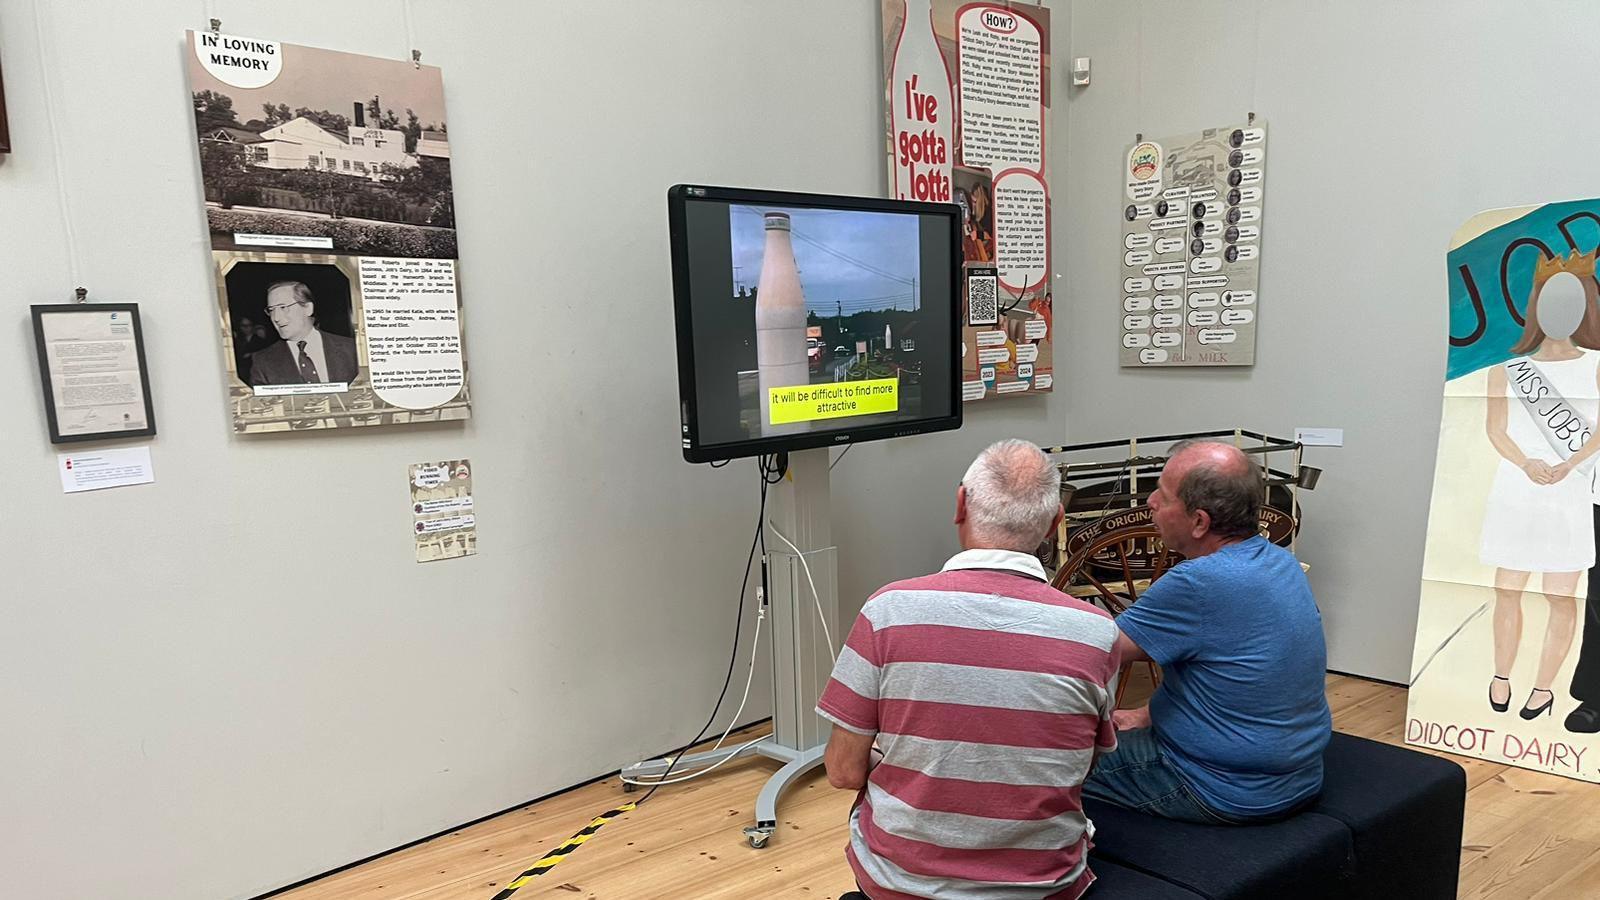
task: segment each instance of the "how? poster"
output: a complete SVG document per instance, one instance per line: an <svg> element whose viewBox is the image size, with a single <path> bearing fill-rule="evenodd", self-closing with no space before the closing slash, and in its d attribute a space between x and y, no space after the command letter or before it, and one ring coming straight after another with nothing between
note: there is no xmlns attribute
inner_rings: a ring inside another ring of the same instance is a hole
<svg viewBox="0 0 1600 900"><path fill-rule="evenodd" d="M457 246L443 82L438 67L208 32L189 32L187 59L213 264L232 427L242 433L465 419L470 413L457 268Z"/></svg>
<svg viewBox="0 0 1600 900"><path fill-rule="evenodd" d="M963 210L963 249L967 269L963 293L963 395L968 402L998 395L1049 392L1053 386L1053 298L1051 287L1049 178L1045 150L1050 104L1050 11L1042 6L1013 3L963 3L956 0L882 0L885 118L889 195L893 198L958 204Z"/></svg>

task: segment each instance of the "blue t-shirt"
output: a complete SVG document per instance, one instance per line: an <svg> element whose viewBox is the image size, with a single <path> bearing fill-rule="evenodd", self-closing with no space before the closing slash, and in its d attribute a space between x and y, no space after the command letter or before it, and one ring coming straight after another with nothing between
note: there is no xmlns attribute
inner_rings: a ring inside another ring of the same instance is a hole
<svg viewBox="0 0 1600 900"><path fill-rule="evenodd" d="M1277 814L1319 793L1323 781L1322 754L1331 732L1331 718L1325 695L1326 650L1321 618L1303 571L1292 554L1257 535L1201 557L1183 561L1161 576L1116 622L1121 631L1163 668L1163 681L1150 702L1152 724L1161 748L1186 782L1207 805L1224 814L1246 817Z"/></svg>

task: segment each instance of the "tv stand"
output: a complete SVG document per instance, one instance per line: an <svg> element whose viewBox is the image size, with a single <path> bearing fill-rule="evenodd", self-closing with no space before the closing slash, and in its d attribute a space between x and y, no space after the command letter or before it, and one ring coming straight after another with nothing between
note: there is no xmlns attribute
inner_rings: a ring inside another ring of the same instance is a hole
<svg viewBox="0 0 1600 900"><path fill-rule="evenodd" d="M833 633L834 649L841 649L847 632L838 629L837 550L831 540L830 460L827 447L789 453L787 472L771 490L765 523L768 567L773 705L773 734L732 754L736 756L759 755L784 763L768 780L756 798L755 823L743 830L753 848L762 849L777 829L777 805L782 792L821 763L831 726L813 711L832 670L832 661L817 612L817 599ZM639 762L621 772L628 778L659 776L669 769L690 771L728 757L731 751L722 748L713 752ZM802 558L772 530L774 525L803 554L818 595L814 601Z"/></svg>

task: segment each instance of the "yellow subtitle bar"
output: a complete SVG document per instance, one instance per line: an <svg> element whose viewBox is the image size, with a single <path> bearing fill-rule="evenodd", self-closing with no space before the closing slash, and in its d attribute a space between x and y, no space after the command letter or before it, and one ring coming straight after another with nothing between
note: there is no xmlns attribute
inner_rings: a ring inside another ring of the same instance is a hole
<svg viewBox="0 0 1600 900"><path fill-rule="evenodd" d="M774 425L891 412L898 410L898 378L890 378L768 388L770 420Z"/></svg>

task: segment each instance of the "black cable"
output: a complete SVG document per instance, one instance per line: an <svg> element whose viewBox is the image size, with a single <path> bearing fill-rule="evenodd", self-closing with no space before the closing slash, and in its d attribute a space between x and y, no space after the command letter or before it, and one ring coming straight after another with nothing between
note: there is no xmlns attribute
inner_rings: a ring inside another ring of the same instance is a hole
<svg viewBox="0 0 1600 900"><path fill-rule="evenodd" d="M573 851L608 821L631 809L636 809L643 805L667 779L683 754L679 753L669 761L666 768L641 799L630 804L624 804L597 817L584 829L566 843L547 853L506 887L490 900L506 900L532 878L543 874ZM747 592L746 588L757 545L764 530L765 503L767 478L763 465L762 470L761 508L739 591L739 604L732 650L724 683L711 715L700 731L685 749L689 749L702 740L713 724L727 695L737 658L742 628L742 618ZM766 562L763 556L763 587L765 583Z"/></svg>
<svg viewBox="0 0 1600 900"><path fill-rule="evenodd" d="M762 460L758 460L758 466L762 471L760 493L761 498L760 505L762 518L757 528L761 562L760 578L762 595L762 602L764 606L770 599L768 576L768 554L765 542L765 524L764 513L768 489L774 483L766 473L766 463ZM774 458L773 467L777 464Z"/></svg>
<svg viewBox="0 0 1600 900"><path fill-rule="evenodd" d="M766 501L766 473L763 465L760 509L750 550L747 555L747 563L740 583L738 608L733 644L725 680L711 714L704 726L690 742L685 752L703 739L712 726L726 697L736 665L742 629L742 618L749 576L754 560L758 542L762 545L763 573L763 596L765 596L765 575L764 520ZM649 790L635 805L641 805L648 800L668 777L683 753L674 757Z"/></svg>
<svg viewBox="0 0 1600 900"><path fill-rule="evenodd" d="M758 459L758 468L761 474L760 505L756 527L740 586L738 610L733 646L723 685L710 717L685 750L700 742L711 728L726 698L736 664L742 628L742 619L749 576L758 544L762 547L762 603L766 604L767 578L767 562L764 545L764 530L767 487L775 481L769 481L767 461L763 458ZM492 900L505 900L532 878L547 871L608 821L630 809L641 807L668 778L683 754L679 753L670 760L665 769L641 799L604 813L567 843L549 852L505 889L496 894ZM771 465L781 479L783 472L779 467L778 457L774 457ZM728 755L738 752L737 748Z"/></svg>
<svg viewBox="0 0 1600 900"><path fill-rule="evenodd" d="M848 444L843 452L836 458L832 462L829 467L830 472L844 457L853 448L854 444Z"/></svg>
<svg viewBox="0 0 1600 900"><path fill-rule="evenodd" d="M1106 502L1097 513L1097 518L1103 517L1112 504L1116 497L1123 478L1127 474L1133 459L1130 457L1119 470L1108 493Z"/></svg>
<svg viewBox="0 0 1600 900"><path fill-rule="evenodd" d="M787 462L777 454L769 456L765 455L758 457L758 466L762 474L764 484L773 485L780 483L787 471Z"/></svg>

